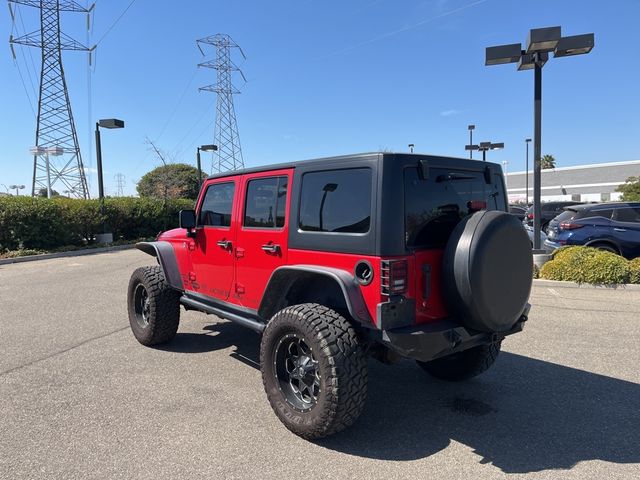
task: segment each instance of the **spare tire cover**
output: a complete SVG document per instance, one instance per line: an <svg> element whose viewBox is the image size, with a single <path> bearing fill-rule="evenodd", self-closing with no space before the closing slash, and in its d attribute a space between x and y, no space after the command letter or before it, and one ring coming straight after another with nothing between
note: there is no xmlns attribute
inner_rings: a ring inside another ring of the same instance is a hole
<svg viewBox="0 0 640 480"><path fill-rule="evenodd" d="M445 301L449 309L466 327L487 332L499 332L509 330L522 314L528 300L532 284L533 266L531 245L527 234L518 219L513 215L500 211L480 211L468 216L457 225L447 243L443 258L443 282Z"/></svg>

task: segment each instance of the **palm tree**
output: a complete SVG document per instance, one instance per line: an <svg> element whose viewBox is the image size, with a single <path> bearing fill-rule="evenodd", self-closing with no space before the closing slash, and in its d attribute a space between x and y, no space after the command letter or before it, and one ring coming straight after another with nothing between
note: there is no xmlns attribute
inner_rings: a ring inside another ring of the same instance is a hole
<svg viewBox="0 0 640 480"><path fill-rule="evenodd" d="M547 154L542 156L541 161L541 168L544 169L551 169L556 168L556 161L554 156L550 154Z"/></svg>

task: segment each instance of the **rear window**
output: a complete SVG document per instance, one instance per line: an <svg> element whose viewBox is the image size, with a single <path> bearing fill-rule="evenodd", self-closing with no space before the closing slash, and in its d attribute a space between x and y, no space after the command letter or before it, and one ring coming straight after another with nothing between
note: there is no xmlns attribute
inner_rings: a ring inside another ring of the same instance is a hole
<svg viewBox="0 0 640 480"><path fill-rule="evenodd" d="M370 227L371 207L371 169L367 168L335 170L305 173L302 178L299 224L299 229L303 231L320 232L355 233L367 233Z"/></svg>
<svg viewBox="0 0 640 480"><path fill-rule="evenodd" d="M494 175L488 185L485 180L484 172L470 171L457 171L441 168L431 168L427 179L420 179L417 168L407 168L404 173L405 217L405 239L407 247L438 248L444 247L452 231L461 219L470 214L482 209L507 211L506 202L501 175Z"/></svg>
<svg viewBox="0 0 640 480"><path fill-rule="evenodd" d="M568 222L573 220L579 217L579 215L577 211L573 210L565 210L565 211L556 217L555 220L560 223L564 222Z"/></svg>

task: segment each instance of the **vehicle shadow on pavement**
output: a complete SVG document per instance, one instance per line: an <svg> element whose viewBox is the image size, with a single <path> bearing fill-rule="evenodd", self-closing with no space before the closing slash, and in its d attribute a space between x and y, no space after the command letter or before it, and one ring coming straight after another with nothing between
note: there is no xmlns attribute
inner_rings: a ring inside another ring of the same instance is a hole
<svg viewBox="0 0 640 480"><path fill-rule="evenodd" d="M160 350L182 353L201 353L215 351L235 347L235 350L229 355L248 365L259 370L260 336L254 332L231 322L222 321L204 326L202 333L178 332L171 342L155 347Z"/></svg>
<svg viewBox="0 0 640 480"><path fill-rule="evenodd" d="M522 473L553 469L569 469L578 462L597 459L617 463L640 463L640 385L630 382L510 353L502 352L494 368L477 378L463 383L451 383L431 379L413 362L405 361L390 367L372 361L370 365L369 394L364 412L353 428L315 443L330 449L363 457L398 461L419 459L436 453L446 448L452 439L469 447L482 458L481 463L490 463L507 473Z"/></svg>

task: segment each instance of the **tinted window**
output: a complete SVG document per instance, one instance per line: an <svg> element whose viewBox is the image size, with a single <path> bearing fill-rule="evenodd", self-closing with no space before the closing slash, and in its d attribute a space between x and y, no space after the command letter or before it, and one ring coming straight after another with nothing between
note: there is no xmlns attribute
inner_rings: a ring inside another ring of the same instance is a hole
<svg viewBox="0 0 640 480"><path fill-rule="evenodd" d="M429 177L424 180L419 178L417 168L408 168L404 174L405 198L405 236L407 246L414 247L443 248L452 231L461 219L481 209L498 210L506 211L506 203L501 176L496 175L492 184L486 184L483 172L465 171L452 171L441 168L433 168L429 170Z"/></svg>
<svg viewBox="0 0 640 480"><path fill-rule="evenodd" d="M592 210L588 209L585 209L579 218L602 217L609 219L611 219L613 213L613 209L596 209Z"/></svg>
<svg viewBox="0 0 640 480"><path fill-rule="evenodd" d="M248 182L245 206L244 220L243 225L247 227L268 228L280 228L284 226L287 188L287 177L272 177L252 180Z"/></svg>
<svg viewBox="0 0 640 480"><path fill-rule="evenodd" d="M235 186L231 181L230 183L215 184L208 187L201 208L199 219L199 225L229 227L231 224L231 216Z"/></svg>
<svg viewBox="0 0 640 480"><path fill-rule="evenodd" d="M615 220L622 222L640 222L640 208L625 207L627 208L620 208L615 210Z"/></svg>
<svg viewBox="0 0 640 480"><path fill-rule="evenodd" d="M300 206L299 229L306 231L338 232L345 233L365 233L369 231L371 210L371 170L367 168L358 169L338 170L307 173L303 175L302 182Z"/></svg>
<svg viewBox="0 0 640 480"><path fill-rule="evenodd" d="M580 218L580 213L576 211L572 210L565 210L565 211L556 217L555 220L560 223L563 222L567 222L575 219L576 218Z"/></svg>

